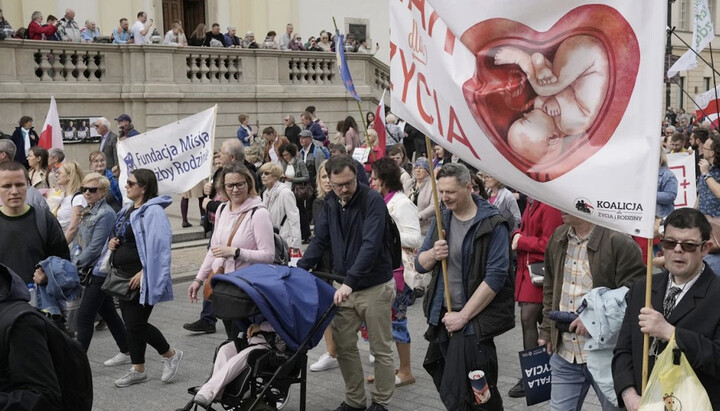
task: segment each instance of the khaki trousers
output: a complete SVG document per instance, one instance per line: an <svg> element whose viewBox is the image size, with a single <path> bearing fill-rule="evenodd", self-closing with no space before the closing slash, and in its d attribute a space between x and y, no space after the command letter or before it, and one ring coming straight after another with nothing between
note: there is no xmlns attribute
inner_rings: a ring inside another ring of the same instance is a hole
<svg viewBox="0 0 720 411"><path fill-rule="evenodd" d="M374 369L375 381L372 387L372 401L387 406L394 392L395 384L394 364L392 346L391 307L395 297L395 279L385 283L350 294L349 298L341 305L332 323L333 336L337 349L337 358L346 388L345 402L352 407L365 408L366 402L364 373L357 344L359 330L363 321L367 326L370 350L375 357Z"/></svg>

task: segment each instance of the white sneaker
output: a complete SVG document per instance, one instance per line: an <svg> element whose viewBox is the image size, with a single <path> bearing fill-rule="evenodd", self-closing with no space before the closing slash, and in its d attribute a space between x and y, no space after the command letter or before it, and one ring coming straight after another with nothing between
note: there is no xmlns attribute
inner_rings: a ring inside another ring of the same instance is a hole
<svg viewBox="0 0 720 411"><path fill-rule="evenodd" d="M131 385L148 381L148 377L146 372L139 372L134 370L136 369L132 368L126 375L119 379L114 382L115 386L119 388L126 387Z"/></svg>
<svg viewBox="0 0 720 411"><path fill-rule="evenodd" d="M374 355L370 354L369 354L368 358L370 363L374 363L375 361L375 359Z"/></svg>
<svg viewBox="0 0 720 411"><path fill-rule="evenodd" d="M309 367L311 371L316 372L328 370L340 367L339 366L337 359L332 357L329 353L325 353L319 358L317 362L314 363Z"/></svg>
<svg viewBox="0 0 720 411"><path fill-rule="evenodd" d="M115 366L119 365L130 364L131 363L131 359L130 355L127 355L123 353L118 353L118 354L103 363L105 367L106 366Z"/></svg>
<svg viewBox="0 0 720 411"><path fill-rule="evenodd" d="M178 368L183 356L183 352L181 350L175 349L175 355L169 358L163 358L163 373L161 379L162 382L170 382L174 377L177 372Z"/></svg>

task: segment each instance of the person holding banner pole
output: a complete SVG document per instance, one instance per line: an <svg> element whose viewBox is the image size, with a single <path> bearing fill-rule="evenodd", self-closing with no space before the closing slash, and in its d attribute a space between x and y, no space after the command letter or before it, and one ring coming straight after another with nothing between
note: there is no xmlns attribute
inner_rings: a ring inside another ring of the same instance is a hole
<svg viewBox="0 0 720 411"><path fill-rule="evenodd" d="M420 273L432 271L432 278L425 294L424 309L429 326L425 335L430 343L424 364L434 381L444 405L450 410L465 410L476 409L475 400L468 376L471 371L483 370L489 387L490 397L479 409L502 410L502 399L497 386L499 368L494 338L514 327L514 299L511 275L509 231L507 222L497 209L473 193L470 173L465 165L449 162L438 171L437 186L446 208L426 236L415 262L415 268ZM442 223L446 235L439 236L436 227ZM445 259L447 263L447 276L442 274Z"/></svg>

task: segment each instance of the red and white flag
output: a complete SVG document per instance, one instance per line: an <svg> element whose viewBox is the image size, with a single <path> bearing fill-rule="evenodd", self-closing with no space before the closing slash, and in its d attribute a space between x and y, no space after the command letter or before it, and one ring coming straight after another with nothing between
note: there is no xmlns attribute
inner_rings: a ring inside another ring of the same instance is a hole
<svg viewBox="0 0 720 411"><path fill-rule="evenodd" d="M51 97L50 105L40 137L38 145L46 149L55 148L63 149L63 144L62 133L59 118L56 102L53 95Z"/></svg>
<svg viewBox="0 0 720 411"><path fill-rule="evenodd" d="M713 126L717 127L720 122L720 100L718 100L718 95L720 95L720 85L716 89L712 89L695 97L695 102L698 108L695 113L697 119L704 118L712 123Z"/></svg>
<svg viewBox="0 0 720 411"><path fill-rule="evenodd" d="M385 107L384 98L386 90L384 90L383 94L380 101L375 113L375 119L373 123L373 129L377 132L378 138L378 147L381 153L379 157L383 157L385 155L386 147L386 141L387 137L386 134L385 111Z"/></svg>
<svg viewBox="0 0 720 411"><path fill-rule="evenodd" d="M390 64L393 113L475 168L489 173L502 182L556 208L606 227L638 236L653 237L660 144L653 125L661 123L662 88L657 85L663 74L664 44L666 9L650 2L620 0L570 1L562 0L481 2L462 0L394 1L390 2Z"/></svg>

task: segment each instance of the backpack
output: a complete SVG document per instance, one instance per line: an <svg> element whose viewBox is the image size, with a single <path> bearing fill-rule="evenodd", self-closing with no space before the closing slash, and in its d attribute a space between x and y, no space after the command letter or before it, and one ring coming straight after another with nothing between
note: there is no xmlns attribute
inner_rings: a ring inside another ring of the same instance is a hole
<svg viewBox="0 0 720 411"><path fill-rule="evenodd" d="M0 369L6 370L8 366L7 355L11 330L17 320L21 317L27 315L33 315L43 320L47 334L47 346L52 359L53 365L61 391L61 409L83 411L92 409L93 393L92 375L87 355L79 344L71 339L68 335L59 330L48 318L24 301L3 303L0 312L0 329L2 333L0 341Z"/></svg>
<svg viewBox="0 0 720 411"><path fill-rule="evenodd" d="M290 260L289 249L288 243L284 238L280 236L278 232L274 228L273 232L275 253L274 254L274 259L272 263L274 265L278 265L287 266ZM250 216L251 220L258 207L252 209ZM283 223L285 221L283 218Z"/></svg>
<svg viewBox="0 0 720 411"><path fill-rule="evenodd" d="M327 147L323 146L319 146L315 145L315 149L313 151L313 156L316 157L317 155L317 151L319 148L322 152L325 158L325 159L329 159L331 155Z"/></svg>
<svg viewBox="0 0 720 411"><path fill-rule="evenodd" d="M383 241L386 248L391 251L392 265L393 269L401 267L403 265L402 258L402 250L400 234L397 226L386 207L385 208L385 216L386 224L385 224ZM361 210L361 214L364 220L367 213L366 203L367 195L365 193L360 204Z"/></svg>

